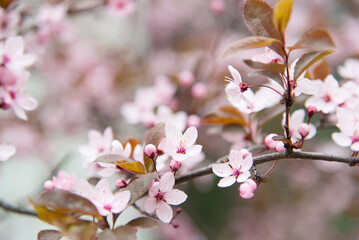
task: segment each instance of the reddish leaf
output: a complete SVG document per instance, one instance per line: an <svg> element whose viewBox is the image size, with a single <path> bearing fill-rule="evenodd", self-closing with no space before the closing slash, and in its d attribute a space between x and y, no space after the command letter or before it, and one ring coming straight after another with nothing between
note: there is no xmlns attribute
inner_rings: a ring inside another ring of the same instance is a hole
<svg viewBox="0 0 359 240"><path fill-rule="evenodd" d="M135 227L146 229L149 229L154 228L159 226L159 224L158 220L152 218L146 217L140 217L135 219L134 219L127 223L126 226Z"/></svg>
<svg viewBox="0 0 359 240"><path fill-rule="evenodd" d="M130 182L126 188L123 190L129 190L131 193L131 197L129 202L128 205L131 205L141 197L147 190L149 186L152 182L154 180L159 176L158 172L153 172L141 176L138 178Z"/></svg>
<svg viewBox="0 0 359 240"><path fill-rule="evenodd" d="M132 160L131 161L121 160L120 161L116 161L115 164L120 167L133 173L144 174L147 172L144 166L141 162Z"/></svg>
<svg viewBox="0 0 359 240"><path fill-rule="evenodd" d="M102 155L101 155L94 160L94 162L98 162L111 163L115 163L117 161L133 161L132 159L124 157L120 155L116 154L104 154Z"/></svg>
<svg viewBox="0 0 359 240"><path fill-rule="evenodd" d="M0 0L0 6L5 9L15 0Z"/></svg>
<svg viewBox="0 0 359 240"><path fill-rule="evenodd" d="M254 36L252 37L248 37L246 38L233 43L228 47L226 49L219 59L220 60L221 60L230 55L235 54L241 51L248 49L257 48L261 47L268 46L274 42L281 44L281 42L277 39L272 38L268 37L258 36Z"/></svg>
<svg viewBox="0 0 359 240"><path fill-rule="evenodd" d="M252 72L248 73L249 78L250 77L261 76L267 77L280 83L282 83L282 79L280 74L278 73L273 72L265 70L261 70L261 71Z"/></svg>
<svg viewBox="0 0 359 240"><path fill-rule="evenodd" d="M56 230L43 230L38 233L37 238L39 240L60 240L62 237L63 236L62 233Z"/></svg>
<svg viewBox="0 0 359 240"><path fill-rule="evenodd" d="M258 36L270 37L276 39L281 40L281 35L277 29L274 25L273 20L273 9L266 3L262 1L258 0L247 0L244 5L243 16L248 28L252 33L253 35Z"/></svg>
<svg viewBox="0 0 359 240"><path fill-rule="evenodd" d="M311 29L302 35L302 36L297 42L294 46L290 47L287 48L291 50L298 49L307 48L315 50L328 49L334 49L336 48L335 44L330 35L326 30L320 29Z"/></svg>
<svg viewBox="0 0 359 240"><path fill-rule="evenodd" d="M319 79L324 80L327 76L331 74L331 70L329 65L327 61L323 60L320 63L315 66L312 72L313 74L313 79Z"/></svg>
<svg viewBox="0 0 359 240"><path fill-rule="evenodd" d="M294 72L294 80L295 80L306 70L312 65L324 57L336 51L333 49L325 49L327 50L314 51L307 53L300 57L297 63L296 64Z"/></svg>
<svg viewBox="0 0 359 240"><path fill-rule="evenodd" d="M283 35L284 38L284 33L287 25L289 21L291 14L292 6L294 2L294 0L282 0L278 1L274 9L273 20L274 24L282 35Z"/></svg>
<svg viewBox="0 0 359 240"><path fill-rule="evenodd" d="M249 66L256 69L261 69L272 72L279 73L283 73L285 69L285 66L282 64L274 62L272 63L265 63L254 61L249 59L245 59L244 62L245 63Z"/></svg>
<svg viewBox="0 0 359 240"><path fill-rule="evenodd" d="M201 119L201 124L214 124L225 125L234 124L243 126L247 126L248 124L245 118L238 109L232 106L226 105L227 106L222 106L217 109L214 113L209 114L205 116Z"/></svg>

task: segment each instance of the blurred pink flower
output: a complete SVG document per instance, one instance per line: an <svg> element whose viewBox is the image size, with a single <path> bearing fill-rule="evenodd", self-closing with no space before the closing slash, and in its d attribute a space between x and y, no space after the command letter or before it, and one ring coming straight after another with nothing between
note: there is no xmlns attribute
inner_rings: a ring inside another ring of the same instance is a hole
<svg viewBox="0 0 359 240"><path fill-rule="evenodd" d="M1 161L5 161L7 160L11 157L16 153L16 149L15 146L8 144L0 144L0 163Z"/></svg>
<svg viewBox="0 0 359 240"><path fill-rule="evenodd" d="M228 65L228 68L232 75L233 79L227 77L228 84L227 85L225 89L227 96L228 101L234 106L239 108L242 99L247 103L249 107L252 107L250 102L247 99L242 93L246 91L248 89L248 85L242 82L241 76L237 70L235 69L230 65Z"/></svg>
<svg viewBox="0 0 359 240"><path fill-rule="evenodd" d="M130 15L135 11L136 7L134 0L109 0L108 3L107 8L110 13L116 16L121 17L126 17Z"/></svg>
<svg viewBox="0 0 359 240"><path fill-rule="evenodd" d="M56 177L54 176L52 181L54 188L63 189L61 190L69 191L73 190L76 184L77 179L75 174L74 173L70 175L63 171L59 171Z"/></svg>
<svg viewBox="0 0 359 240"><path fill-rule="evenodd" d="M239 186L240 197L245 199L249 199L253 198L254 194L254 192L257 188L257 185L253 179L248 179L243 183Z"/></svg>
<svg viewBox="0 0 359 240"><path fill-rule="evenodd" d="M305 116L305 111L304 109L300 109L295 111L290 115L289 120L289 129L291 136L292 140L295 141L302 139L302 137L299 131L302 124L304 120ZM306 135L306 139L310 139L314 137L316 133L316 129L314 125L312 124L308 124L309 132L307 136ZM283 117L282 124L284 125L285 118L285 114L284 112Z"/></svg>
<svg viewBox="0 0 359 240"><path fill-rule="evenodd" d="M264 52L263 52L259 55L256 56L251 59L254 61L256 61L261 62L267 64L275 62L278 62L283 63L283 58L277 53L271 49L267 47L265 47Z"/></svg>
<svg viewBox="0 0 359 240"><path fill-rule="evenodd" d="M151 187L149 191L149 197L145 201L144 208L146 212L150 213L156 210L156 214L161 221L165 223L170 223L172 219L173 215L172 208L168 205L178 205L182 203L187 199L187 195L182 191L173 188L175 181L173 172L166 172L161 178L158 182L154 182Z"/></svg>
<svg viewBox="0 0 359 240"><path fill-rule="evenodd" d="M212 169L215 174L220 177L223 177L218 184L219 187L227 187L232 185L236 182L243 182L251 176L250 171L249 171L253 164L252 154L250 153L245 149L241 150L242 151L231 150L228 158L229 162L224 163L220 164L212 164Z"/></svg>

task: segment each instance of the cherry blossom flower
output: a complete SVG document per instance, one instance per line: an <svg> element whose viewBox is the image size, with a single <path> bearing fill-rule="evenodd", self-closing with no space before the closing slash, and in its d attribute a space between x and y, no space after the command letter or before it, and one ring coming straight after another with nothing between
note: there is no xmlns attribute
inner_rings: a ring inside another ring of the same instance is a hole
<svg viewBox="0 0 359 240"><path fill-rule="evenodd" d="M254 192L257 188L257 185L253 179L247 179L245 182L240 185L239 189L240 193L240 197L245 199L249 199L253 198L254 194Z"/></svg>
<svg viewBox="0 0 359 240"><path fill-rule="evenodd" d="M165 144L160 144L159 148L161 148L167 155L171 155L173 159L180 161L184 161L189 157L199 155L202 149L202 145L194 145L194 144L198 136L197 128L193 127L189 127L182 136L182 132L174 126L170 125L165 128L166 138L167 139L161 142Z"/></svg>
<svg viewBox="0 0 359 240"><path fill-rule="evenodd" d="M359 60L357 59L346 59L343 65L338 67L338 72L343 78L355 80L357 82L359 82Z"/></svg>
<svg viewBox="0 0 359 240"><path fill-rule="evenodd" d="M240 183L248 179L251 175L249 171L253 164L252 154L245 149L240 151L232 150L231 151L228 158L229 162L224 163L220 164L213 164L212 169L215 174L220 177L223 177L218 184L219 187L227 187L233 185L236 181Z"/></svg>
<svg viewBox="0 0 359 240"><path fill-rule="evenodd" d="M107 216L111 213L117 214L121 212L126 208L129 201L131 193L127 190L115 193L115 194L112 193L108 185L107 179L101 179L94 188L85 180L80 180L77 185L76 192L80 195L84 197L89 199L97 208L99 212L102 216Z"/></svg>
<svg viewBox="0 0 359 240"><path fill-rule="evenodd" d="M18 13L13 11L8 11L2 8L0 8L0 39L3 39L15 35L20 22L20 17Z"/></svg>
<svg viewBox="0 0 359 240"><path fill-rule="evenodd" d="M237 107L239 106L242 99L247 102L246 96L245 98L242 93L248 89L248 85L242 82L241 76L237 70L235 69L230 65L228 65L228 68L232 75L233 79L227 78L228 83L225 89L227 96L228 101L234 106ZM250 106L251 106L249 102L248 104Z"/></svg>
<svg viewBox="0 0 359 240"><path fill-rule="evenodd" d="M87 145L83 145L79 147L79 151L81 155L85 157L85 159L89 162L91 162L96 159L99 155L106 154L110 153L112 147L113 135L112 129L111 127L107 127L104 131L103 135L102 133L98 131L94 130L89 130L88 135L89 142Z"/></svg>
<svg viewBox="0 0 359 240"><path fill-rule="evenodd" d="M65 191L69 191L73 190L76 184L77 180L76 176L74 173L70 175L63 171L59 171L56 177L54 176L51 182L51 180L46 181L44 185L44 188L48 190L55 188L61 189Z"/></svg>
<svg viewBox="0 0 359 240"><path fill-rule="evenodd" d="M31 54L24 54L25 48L24 42L22 37L20 36L14 36L16 37L11 37L7 38L5 42L0 43L0 64L12 70L13 71L20 71L27 67L31 66L35 61L35 56Z"/></svg>
<svg viewBox="0 0 359 240"><path fill-rule="evenodd" d="M332 138L335 143L341 146L346 147L350 146L351 150L355 151L359 151L359 122L358 105L356 111L351 111L344 108L338 108L337 111L337 116L338 122L337 126L340 130L342 132L337 132L332 134Z"/></svg>
<svg viewBox="0 0 359 240"><path fill-rule="evenodd" d="M161 221L165 223L170 223L172 219L173 215L173 209L168 205L178 205L182 203L187 199L187 195L182 191L173 188L175 181L173 172L166 172L161 178L158 182L154 182L151 187L149 191L149 197L145 201L144 206L145 212L151 213L156 210L156 214Z"/></svg>
<svg viewBox="0 0 359 240"><path fill-rule="evenodd" d="M9 159L11 157L16 153L16 149L15 146L8 144L0 144L0 161L5 161Z"/></svg>
<svg viewBox="0 0 359 240"><path fill-rule="evenodd" d="M168 106L164 105L160 105L157 109L156 115L154 117L154 123L157 124L163 122L167 125L172 125L176 126L179 130L183 131L185 129L187 121L187 113L183 111L182 111L175 113Z"/></svg>
<svg viewBox="0 0 359 240"><path fill-rule="evenodd" d="M268 149L272 149L276 151L277 152L285 151L284 143L281 141L277 141L272 138L279 135L277 134L271 133L265 137L264 142L266 146Z"/></svg>
<svg viewBox="0 0 359 240"><path fill-rule="evenodd" d="M347 99L349 95L347 91L339 86L338 82L332 75L328 75L324 81L320 80L315 80L311 81L315 84L316 93L310 95L313 95L306 100L305 105L307 107L311 105L316 107L318 111L321 111L326 114L335 112L337 106L343 103Z"/></svg>
<svg viewBox="0 0 359 240"><path fill-rule="evenodd" d="M135 10L135 2L132 0L109 0L107 7L108 11L112 14L119 17L126 17L132 14Z"/></svg>
<svg viewBox="0 0 359 240"><path fill-rule="evenodd" d="M278 62L283 63L283 60L281 56L277 53L271 49L267 47L265 47L264 52L263 52L259 55L256 56L251 59L254 61L256 61L261 62L267 64L275 62Z"/></svg>

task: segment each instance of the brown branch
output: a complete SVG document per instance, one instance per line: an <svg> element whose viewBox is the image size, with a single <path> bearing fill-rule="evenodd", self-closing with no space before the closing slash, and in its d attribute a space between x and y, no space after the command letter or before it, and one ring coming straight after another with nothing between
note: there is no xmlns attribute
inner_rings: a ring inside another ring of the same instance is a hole
<svg viewBox="0 0 359 240"><path fill-rule="evenodd" d="M310 152L289 152L285 152L271 153L253 157L253 164L256 165L276 160L289 159L315 160L322 160L332 162L339 162L349 164L350 166L354 166L359 163L359 158L329 154ZM207 175L213 173L211 164L206 167L183 175L176 178L176 184L180 184L199 177Z"/></svg>
<svg viewBox="0 0 359 240"><path fill-rule="evenodd" d="M1 200L0 201L0 208L4 210L6 212L11 212L26 215L30 216L37 217L37 214L33 211L25 209L18 207L16 207Z"/></svg>
<svg viewBox="0 0 359 240"><path fill-rule="evenodd" d="M107 0L103 0L101 1L97 4L92 6L85 7L77 9L69 9L67 13L69 14L69 15L82 13L90 11L95 10L104 6L107 4L106 1Z"/></svg>

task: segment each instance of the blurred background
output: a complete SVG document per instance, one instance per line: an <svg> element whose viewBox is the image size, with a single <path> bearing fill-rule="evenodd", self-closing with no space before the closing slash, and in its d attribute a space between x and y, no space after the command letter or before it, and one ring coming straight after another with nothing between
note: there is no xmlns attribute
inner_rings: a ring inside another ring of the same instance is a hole
<svg viewBox="0 0 359 240"><path fill-rule="evenodd" d="M150 94L140 97L136 90L151 86L163 87L160 93L166 95L170 90L155 82L165 78L173 92L165 102L175 112L184 111L189 115L202 117L221 105L228 104L224 92L224 77L229 75L226 65L231 64L239 70L245 82L249 83L263 80L246 76L250 69L241 61L260 53L261 49L246 51L217 63L217 58L230 43L250 35L242 17L243 0L185 0L179 1L157 0L135 0L133 9L120 16L113 14L107 6L93 8L99 1L87 0L77 4L60 1L19 1L19 5L13 12L21 12L23 23L16 23L25 40L27 51L38 56L25 90L40 103L36 110L28 112L28 121L17 119L11 110L0 111L0 141L15 145L18 153L9 160L0 164L0 199L15 205L30 208L27 198L36 196L43 189L43 183L54 175L57 170L62 169L69 173L75 173L79 179L89 177L77 148L88 142L87 133L91 128L103 132L106 127L111 126L117 139L123 141L130 137L143 138L149 123L143 118L127 119L122 106L126 103L140 101L157 97ZM359 239L359 192L357 187L359 180L359 170L342 164L302 160L281 160L268 176L268 182L260 185L252 200L240 199L236 185L225 189L216 187L219 179L214 175L202 177L180 186L190 198L181 206L183 211L174 219L179 228L164 224L154 230L140 230L138 239L254 239L278 240L285 239ZM337 52L326 58L335 76L340 79L336 69L348 58L356 57L359 52L359 2L355 0L312 0L295 2L286 36L287 46L293 44L306 31L313 27L325 28L329 31L337 45ZM243 140L223 136L220 126L200 126L198 143L202 145L206 159L192 169L200 168L227 154L231 148L240 148ZM0 239L36 239L37 232L44 229L54 229L36 218L4 212L0 210ZM332 128L320 130L314 139L305 142L304 149L318 152L350 154L346 149L338 147L331 141L330 134L337 130ZM279 116L268 124L262 132L282 132ZM119 221L125 223L139 213L134 209L127 209ZM61 8L66 4L73 9L90 9L86 11L70 11L66 14ZM271 163L258 166L258 172L263 173L270 167ZM273 7L276 1L266 1Z"/></svg>

